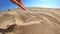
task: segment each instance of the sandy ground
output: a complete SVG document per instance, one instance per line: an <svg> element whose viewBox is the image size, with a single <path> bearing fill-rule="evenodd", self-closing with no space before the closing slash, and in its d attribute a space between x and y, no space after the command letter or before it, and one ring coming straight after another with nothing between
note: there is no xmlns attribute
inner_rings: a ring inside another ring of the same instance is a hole
<svg viewBox="0 0 60 34"><path fill-rule="evenodd" d="M17 24L12 32L6 33L7 34L60 34L60 10L59 9L55 9L41 8L29 8L28 12L29 10L29 12L24 15L27 15L27 17L23 15L19 14L20 9L19 11L18 9L9 11L7 13L5 12L1 15L0 20L1 25L0 28L7 28L8 27L7 24L10 25L16 23ZM14 11L15 11L15 12L14 13Z"/></svg>

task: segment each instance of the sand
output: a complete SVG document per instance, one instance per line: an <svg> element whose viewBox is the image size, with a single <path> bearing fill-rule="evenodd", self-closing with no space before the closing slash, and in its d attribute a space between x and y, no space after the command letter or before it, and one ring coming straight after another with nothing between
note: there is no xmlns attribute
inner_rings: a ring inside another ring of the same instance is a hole
<svg viewBox="0 0 60 34"><path fill-rule="evenodd" d="M1 27L3 27L3 28L7 28L7 23L8 25L16 23L17 25L15 26L13 31L5 34L60 34L60 10L59 9L53 9L53 8L29 8L29 9L27 9L29 11L28 13L24 14L27 15L27 17L24 16L25 15L19 14L19 11L22 11L18 9L12 10L11 11L7 11L3 13L3 15L0 17L1 20L0 21L4 23L1 23L2 24ZM5 15L6 17L3 17ZM3 24L6 24L6 25L3 25ZM5 20L3 21L4 18ZM8 22L7 19L8 19ZM10 16L12 16L10 17ZM9 23L11 23L9 24ZM6 14L6 15L5 14ZM9 15L9 16L8 16ZM3 17L3 18L2 17ZM5 18L6 18L6 19ZM5 20L6 20L6 21ZM3 25L3 26L2 25ZM4 26L4 27L3 27Z"/></svg>

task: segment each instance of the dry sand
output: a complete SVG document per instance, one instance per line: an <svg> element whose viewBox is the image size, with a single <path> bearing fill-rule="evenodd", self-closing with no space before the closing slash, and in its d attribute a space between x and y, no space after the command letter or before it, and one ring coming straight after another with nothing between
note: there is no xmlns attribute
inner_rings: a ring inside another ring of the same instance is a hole
<svg viewBox="0 0 60 34"><path fill-rule="evenodd" d="M7 24L10 25L16 23L17 24L12 32L6 33L7 34L60 34L60 10L59 9L47 8L28 8L30 9L26 9L30 12L26 13L27 17L26 17L23 15L22 15L18 13L22 10L16 9L9 11L8 11L1 13L0 21L1 25L0 27L3 28L7 28Z"/></svg>

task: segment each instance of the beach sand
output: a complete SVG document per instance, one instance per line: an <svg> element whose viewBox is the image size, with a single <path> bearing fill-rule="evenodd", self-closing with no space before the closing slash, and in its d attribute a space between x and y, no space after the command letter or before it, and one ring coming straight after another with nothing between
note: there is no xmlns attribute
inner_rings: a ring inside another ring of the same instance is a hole
<svg viewBox="0 0 60 34"><path fill-rule="evenodd" d="M10 10L10 11L3 12L1 13L0 22L1 23L0 28L7 28L8 27L8 25L15 24L16 23L16 26L14 27L13 31L8 33L6 32L6 34L60 34L60 9L56 9L56 8L27 8L27 9L29 12L23 15L19 13L21 10L18 9ZM24 15L26 15L25 17ZM26 17L27 16L27 17Z"/></svg>

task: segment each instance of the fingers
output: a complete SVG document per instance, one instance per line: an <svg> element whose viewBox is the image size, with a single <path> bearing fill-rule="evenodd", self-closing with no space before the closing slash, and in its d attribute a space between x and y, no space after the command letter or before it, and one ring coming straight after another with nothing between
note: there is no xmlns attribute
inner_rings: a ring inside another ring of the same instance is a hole
<svg viewBox="0 0 60 34"><path fill-rule="evenodd" d="M25 12L25 8L22 2L20 1L22 0L9 0L18 6L21 7L21 10L22 8Z"/></svg>
<svg viewBox="0 0 60 34"><path fill-rule="evenodd" d="M21 7L25 12L25 8L22 2L19 3L19 7Z"/></svg>

